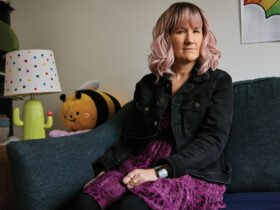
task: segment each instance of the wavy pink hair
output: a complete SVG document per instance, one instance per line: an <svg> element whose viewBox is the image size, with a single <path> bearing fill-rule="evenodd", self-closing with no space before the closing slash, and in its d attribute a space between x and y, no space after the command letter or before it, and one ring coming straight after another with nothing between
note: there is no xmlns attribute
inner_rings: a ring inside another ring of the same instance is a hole
<svg viewBox="0 0 280 210"><path fill-rule="evenodd" d="M165 73L173 74L171 67L174 62L174 53L172 47L170 38L170 34L177 28L187 23L191 26L195 24L201 24L203 31L203 40L201 45L200 54L197 63L199 69L198 73L201 74L205 73L210 67L213 71L217 68L219 59L221 54L219 50L216 47L216 39L214 35L210 29L208 19L205 14L200 8L195 5L191 3L185 2L180 2L172 5L161 15L156 24L153 30L153 41L151 45L151 53L149 56L149 68L158 78Z"/></svg>

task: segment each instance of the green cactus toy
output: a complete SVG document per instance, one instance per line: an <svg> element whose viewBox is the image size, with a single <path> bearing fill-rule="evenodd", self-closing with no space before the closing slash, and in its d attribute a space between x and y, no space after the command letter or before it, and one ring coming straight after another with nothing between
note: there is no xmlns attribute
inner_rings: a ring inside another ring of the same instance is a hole
<svg viewBox="0 0 280 210"><path fill-rule="evenodd" d="M52 113L48 111L47 121L45 125L44 120L44 114L43 107L40 101L35 99L31 99L27 101L26 101L24 105L23 116L23 120L20 119L20 111L18 107L14 108L13 117L13 121L16 126L23 127L23 140L38 139L46 138L45 129L51 128L53 124L53 120Z"/></svg>

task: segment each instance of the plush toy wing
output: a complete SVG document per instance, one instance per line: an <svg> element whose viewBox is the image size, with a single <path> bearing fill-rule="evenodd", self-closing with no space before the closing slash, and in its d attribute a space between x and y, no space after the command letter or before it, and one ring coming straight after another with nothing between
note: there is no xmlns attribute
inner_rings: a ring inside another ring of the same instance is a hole
<svg viewBox="0 0 280 210"><path fill-rule="evenodd" d="M81 85L77 90L86 90L84 89L96 90L98 89L100 85L99 82L98 82L94 80L89 80L91 81L88 81Z"/></svg>

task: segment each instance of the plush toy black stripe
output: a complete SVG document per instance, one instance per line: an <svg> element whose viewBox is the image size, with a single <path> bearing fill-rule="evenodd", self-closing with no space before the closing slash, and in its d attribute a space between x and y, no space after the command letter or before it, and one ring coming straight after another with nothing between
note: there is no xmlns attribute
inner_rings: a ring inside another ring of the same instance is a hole
<svg viewBox="0 0 280 210"><path fill-rule="evenodd" d="M107 104L105 99L97 92L92 90L79 90L75 92L78 92L83 93L91 97L95 103L96 104L97 114L97 118L96 127L105 122L108 120L109 112L109 108Z"/></svg>
<svg viewBox="0 0 280 210"><path fill-rule="evenodd" d="M115 113L120 110L121 106L119 102L116 98L109 94L105 92L102 92L105 94L110 97L111 100L113 101L115 109Z"/></svg>

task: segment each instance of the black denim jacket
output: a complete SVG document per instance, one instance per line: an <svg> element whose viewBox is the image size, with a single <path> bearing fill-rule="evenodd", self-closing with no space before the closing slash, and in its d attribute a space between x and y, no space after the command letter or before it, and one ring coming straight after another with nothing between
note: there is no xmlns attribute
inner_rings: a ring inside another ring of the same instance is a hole
<svg viewBox="0 0 280 210"><path fill-rule="evenodd" d="M160 160L153 165L169 164L173 170L172 177L178 177L187 174L213 182L230 184L231 176L231 167L225 159L223 153L228 137L232 120L233 108L233 102L232 81L230 75L223 71L218 69L214 71L210 70L199 76L196 69L194 69L190 78L177 93L176 95L172 97L171 82L168 75L164 75L157 83L154 74L149 74L145 76L137 83L134 95L133 106L130 116L125 126L121 140L94 163L93 166L97 171L100 166L108 170L115 168L124 160L146 145L157 136L161 117L169 101L172 100L171 111L171 124L176 144L176 151L170 156Z"/></svg>

